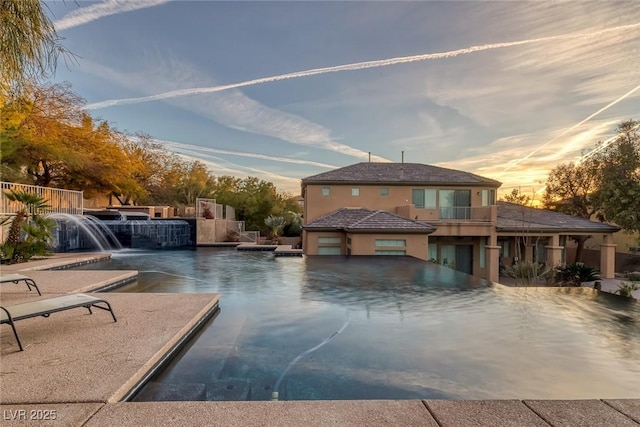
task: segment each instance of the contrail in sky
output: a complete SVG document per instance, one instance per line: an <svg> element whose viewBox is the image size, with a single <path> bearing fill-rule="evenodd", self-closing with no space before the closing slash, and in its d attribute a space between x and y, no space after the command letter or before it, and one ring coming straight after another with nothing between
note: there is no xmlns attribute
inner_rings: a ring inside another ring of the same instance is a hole
<svg viewBox="0 0 640 427"><path fill-rule="evenodd" d="M294 164L307 165L331 169L335 169L339 167L334 165L300 159L265 155L256 153L232 151L188 144L164 140L154 139L154 141L164 144L175 149L180 149L187 150L190 152L200 152L226 154L244 157L257 158L267 160Z"/></svg>
<svg viewBox="0 0 640 427"><path fill-rule="evenodd" d="M610 108L631 95L635 92L640 89L640 85L637 86L618 98L581 121L580 122L565 130L558 135L553 138L545 143L541 145L537 148L524 157L518 159L505 168L502 173L498 179L508 171L523 161L528 159L540 150L554 141L572 131L583 124L599 114Z"/></svg>
<svg viewBox="0 0 640 427"><path fill-rule="evenodd" d="M107 16L123 13L140 9L152 7L166 3L170 0L146 0L128 1L108 0L101 3L93 4L89 6L79 8L67 14L59 20L55 21L54 24L56 31L61 31L91 22Z"/></svg>
<svg viewBox="0 0 640 427"><path fill-rule="evenodd" d="M593 156L599 152L603 150L620 136L616 134L605 141L601 143L596 147L582 156L576 163L579 164ZM630 130L635 130L640 128L640 122L635 126Z"/></svg>
<svg viewBox="0 0 640 427"><path fill-rule="evenodd" d="M471 53L494 49L551 41L583 37L592 37L611 32L628 30L640 27L640 23L636 23L587 32L573 33L518 41L495 43L475 46L444 52L401 57L380 60L368 61L302 71L267 77L236 83L211 87L205 87L176 90L149 96L107 100L86 105L85 108L90 110L122 105L140 103L183 96L211 93L284 80L342 71L353 71L371 68L375 68L407 63L419 62L429 60L450 58Z"/></svg>

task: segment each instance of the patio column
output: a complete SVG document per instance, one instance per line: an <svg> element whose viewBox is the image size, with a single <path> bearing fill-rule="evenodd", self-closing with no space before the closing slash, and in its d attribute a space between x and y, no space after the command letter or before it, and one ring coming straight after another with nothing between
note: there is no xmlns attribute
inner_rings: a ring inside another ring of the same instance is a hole
<svg viewBox="0 0 640 427"><path fill-rule="evenodd" d="M494 245L488 246L490 245L485 245L486 255L486 271L487 277L486 277L489 281L499 283L499 259L501 246Z"/></svg>
<svg viewBox="0 0 640 427"><path fill-rule="evenodd" d="M546 258L547 266L553 268L561 264L562 260L562 251L565 247L560 246L560 242L559 235L552 235L550 238L549 245L545 246L546 252Z"/></svg>
<svg viewBox="0 0 640 427"><path fill-rule="evenodd" d="M608 234L603 236L603 242L600 249L600 270L602 278L615 278L615 249L617 245L613 243L613 234Z"/></svg>
<svg viewBox="0 0 640 427"><path fill-rule="evenodd" d="M527 236L525 246L525 251L523 259L520 261L529 262L533 262L533 257L534 245L531 241L531 238Z"/></svg>

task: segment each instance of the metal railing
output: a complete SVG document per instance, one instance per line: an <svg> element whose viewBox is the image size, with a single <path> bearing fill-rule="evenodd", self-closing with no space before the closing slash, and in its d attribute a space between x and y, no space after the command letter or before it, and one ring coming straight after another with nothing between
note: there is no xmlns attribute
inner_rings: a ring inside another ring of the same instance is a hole
<svg viewBox="0 0 640 427"><path fill-rule="evenodd" d="M216 203L216 199L196 198L196 218L223 219L223 210L224 206Z"/></svg>
<svg viewBox="0 0 640 427"><path fill-rule="evenodd" d="M491 222L491 206L477 207L463 207L455 206L453 207L439 207L439 219L442 221L478 222Z"/></svg>
<svg viewBox="0 0 640 427"><path fill-rule="evenodd" d="M21 210L24 206L19 202L13 202L6 197L6 193L10 191L27 192L35 194L45 200L48 207L39 212L34 212L39 214L50 213L59 213L77 215L83 215L83 192L79 191L37 186L5 182L0 182L0 213L5 214L13 214Z"/></svg>

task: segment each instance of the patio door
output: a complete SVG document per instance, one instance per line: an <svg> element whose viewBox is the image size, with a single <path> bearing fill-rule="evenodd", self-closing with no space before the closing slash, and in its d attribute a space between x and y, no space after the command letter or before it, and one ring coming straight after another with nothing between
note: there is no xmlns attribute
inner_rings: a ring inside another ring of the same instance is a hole
<svg viewBox="0 0 640 427"><path fill-rule="evenodd" d="M471 196L470 190L439 190L439 196L440 218L443 219L468 219L470 216Z"/></svg>

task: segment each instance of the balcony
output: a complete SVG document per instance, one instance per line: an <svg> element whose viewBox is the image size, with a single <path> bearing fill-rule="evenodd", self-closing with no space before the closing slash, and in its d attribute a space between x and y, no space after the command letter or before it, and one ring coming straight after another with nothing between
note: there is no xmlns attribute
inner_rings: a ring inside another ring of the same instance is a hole
<svg viewBox="0 0 640 427"><path fill-rule="evenodd" d="M404 217L432 223L495 223L497 219L497 205L474 207L444 207L432 209L424 208L417 208L413 205L405 205L396 207L396 213Z"/></svg>

